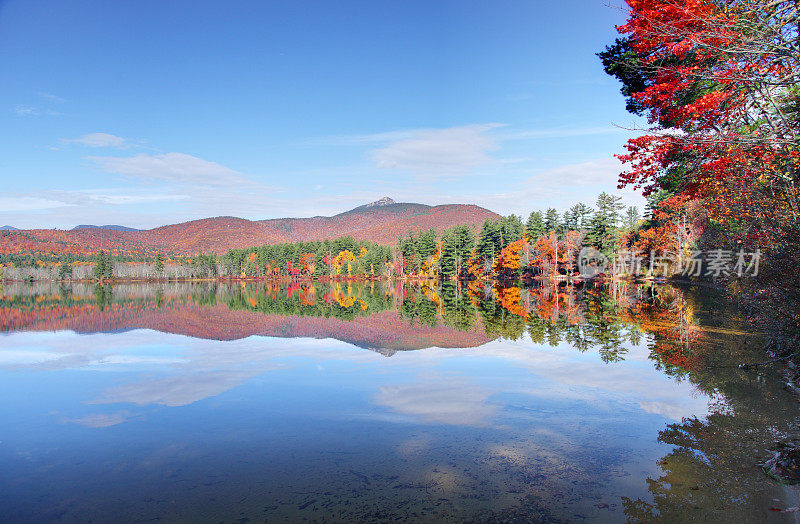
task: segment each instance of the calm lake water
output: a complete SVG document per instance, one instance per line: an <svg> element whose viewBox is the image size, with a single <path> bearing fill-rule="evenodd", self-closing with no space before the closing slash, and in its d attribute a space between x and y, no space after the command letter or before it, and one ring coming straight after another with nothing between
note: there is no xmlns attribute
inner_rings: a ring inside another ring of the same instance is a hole
<svg viewBox="0 0 800 524"><path fill-rule="evenodd" d="M0 302L0 520L5 522L278 521L576 521L795 521L798 512L778 511L800 506L800 491L769 479L758 466L777 440L798 434L798 405L773 365L745 372L737 364L765 361L762 336L745 328L737 311L711 290L634 286L493 289L447 283L415 286L367 284L333 286L205 285L76 286L6 285Z"/></svg>

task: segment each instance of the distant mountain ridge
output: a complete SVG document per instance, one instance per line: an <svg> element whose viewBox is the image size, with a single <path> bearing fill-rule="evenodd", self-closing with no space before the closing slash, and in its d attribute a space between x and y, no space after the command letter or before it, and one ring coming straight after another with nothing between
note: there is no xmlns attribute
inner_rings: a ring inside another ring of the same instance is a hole
<svg viewBox="0 0 800 524"><path fill-rule="evenodd" d="M82 224L82 225L75 226L72 230L85 229L106 229L118 231L141 231L138 229L132 228L127 226L117 225L102 225L102 226Z"/></svg>
<svg viewBox="0 0 800 524"><path fill-rule="evenodd" d="M383 206L397 204L394 200L389 197L384 197L376 201L366 204L359 207L367 208Z"/></svg>
<svg viewBox="0 0 800 524"><path fill-rule="evenodd" d="M5 225L0 227L0 230L14 231L18 231L19 229L15 227L9 225Z"/></svg>
<svg viewBox="0 0 800 524"><path fill-rule="evenodd" d="M394 244L401 235L430 229L443 230L461 224L468 225L477 231L486 219L498 220L501 216L480 206L469 204L455 204L432 206L414 203L398 203L387 196L379 200L330 217L292 218L253 220L227 216L201 219L144 230L123 230L103 228L81 228L68 231L39 229L6 232L0 239L0 254L5 254L32 251L59 253L91 253L102 249L117 252L135 253L163 251L187 254L210 252L223 253L232 248L243 248L285 242L321 240L349 235L359 240L367 240L384 244Z"/></svg>

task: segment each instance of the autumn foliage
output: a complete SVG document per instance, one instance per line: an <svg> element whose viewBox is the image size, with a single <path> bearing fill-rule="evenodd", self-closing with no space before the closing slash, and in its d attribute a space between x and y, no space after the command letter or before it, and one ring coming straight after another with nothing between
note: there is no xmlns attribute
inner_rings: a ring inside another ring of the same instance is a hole
<svg viewBox="0 0 800 524"><path fill-rule="evenodd" d="M634 244L641 248L670 245L669 239L686 234L699 238L705 231L718 242L723 239L732 244L771 250L784 243L794 244L798 223L797 178L798 174L800 95L796 87L800 70L800 51L797 47L797 17L789 2L761 2L754 0L629 0L630 15L626 24L618 28L623 38L600 55L608 72L623 80L623 91L629 98L629 110L646 115L652 127L649 133L628 142L626 154L619 156L628 169L620 176L620 185L641 188L645 195L665 194L655 206L654 231L641 234Z"/></svg>

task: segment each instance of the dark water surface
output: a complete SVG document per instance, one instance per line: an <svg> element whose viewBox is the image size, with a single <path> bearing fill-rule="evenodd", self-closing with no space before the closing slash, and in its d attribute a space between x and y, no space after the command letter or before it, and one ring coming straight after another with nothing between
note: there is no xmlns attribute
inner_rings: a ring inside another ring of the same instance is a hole
<svg viewBox="0 0 800 524"><path fill-rule="evenodd" d="M199 285L83 286L6 285L0 302L0 520L6 522L282 521L590 521L796 521L799 490L776 483L757 467L777 441L797 434L798 402L784 388L774 365L743 372L737 364L765 360L761 335L743 327L739 314L711 291L633 286L492 289L446 283L417 286L367 284L334 286Z"/></svg>

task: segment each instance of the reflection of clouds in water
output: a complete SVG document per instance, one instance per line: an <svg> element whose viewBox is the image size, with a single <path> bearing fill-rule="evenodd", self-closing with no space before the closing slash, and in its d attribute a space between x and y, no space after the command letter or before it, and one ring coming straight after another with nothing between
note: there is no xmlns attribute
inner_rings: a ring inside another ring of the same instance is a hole
<svg viewBox="0 0 800 524"><path fill-rule="evenodd" d="M13 369L13 368L28 367L28 368L59 360L62 357L57 354L47 352L21 349L16 350L11 349L0 350L0 368Z"/></svg>
<svg viewBox="0 0 800 524"><path fill-rule="evenodd" d="M488 455L501 458L517 466L523 466L528 464L530 453L525 453L507 444L488 444Z"/></svg>
<svg viewBox="0 0 800 524"><path fill-rule="evenodd" d="M608 364L604 363L594 351L580 353L564 342L556 347L544 346L525 340L512 341L494 340L479 348L447 350L433 348L420 350L411 355L405 353L394 356L395 365L404 359L426 360L437 364L448 358L481 359L494 359L512 363L530 370L533 375L546 381L532 389L528 380L521 380L511 376L505 377L501 389L547 398L591 401L594 406L610 409L621 404L634 404L647 413L653 413L678 422L684 417L693 416L704 417L708 412L709 398L687 381L678 382L657 370L648 358L649 351L644 343L637 346L628 345L629 350L624 361Z"/></svg>
<svg viewBox="0 0 800 524"><path fill-rule="evenodd" d="M499 406L488 402L489 391L461 378L442 378L430 379L421 382L396 386L381 386L375 398L376 403L400 413L414 416L425 422L459 425L484 426L497 411Z"/></svg>
<svg viewBox="0 0 800 524"><path fill-rule="evenodd" d="M131 414L126 411L121 411L119 412L106 414L102 413L91 414L78 418L65 420L65 422L75 423L92 428L102 428L114 426L124 422L131 418Z"/></svg>
<svg viewBox="0 0 800 524"><path fill-rule="evenodd" d="M446 369L452 363L474 365L476 370L462 373L462 378L420 379L414 384L378 386L375 402L399 414L413 416L423 421L450 424L483 425L500 407L486 400L495 392L513 392L553 400L588 400L598 409L609 409L624 404L674 420L689 416L704 416L708 411L708 397L697 392L688 381L679 383L655 370L645 345L630 346L624 361L612 364L603 363L596 352L579 353L565 343L552 347L535 344L526 338L516 341L496 340L477 348L449 349L433 348L397 353L390 358L333 339L275 338L255 336L234 341L204 340L146 330L135 330L122 333L81 335L70 332L46 333L13 333L0 338L0 368L29 370L82 369L128 372L141 370L164 375L116 387L101 394L97 403L128 402L138 404L184 405L217 395L242 384L254 376L288 365L291 359L311 359L317 369L330 361L347 362L358 365L356 369L338 372L362 373L376 377L385 373L388 381L394 372ZM486 375L479 359L522 366L532 374L521 377L517 374Z"/></svg>
<svg viewBox="0 0 800 524"><path fill-rule="evenodd" d="M383 357L336 340L286 339L255 337L233 341L211 341L145 330L138 330L121 333L82 335L71 332L47 333L14 333L1 339L7 348L0 349L0 355L7 355L0 362L0 368L36 371L70 369L132 371L143 370L167 373L165 377L151 378L113 388L101 394L95 403L133 403L139 405L157 404L169 406L182 406L217 395L243 384L250 378L287 365L279 360L298 357L361 362L384 359Z"/></svg>
<svg viewBox="0 0 800 524"><path fill-rule="evenodd" d="M165 365L180 362L180 358L164 356L164 353L175 352L176 346L167 345L156 333L142 330L111 334L103 333L81 335L71 331L49 332L17 332L0 337L0 369L21 369L33 371L51 371L67 369L92 368L96 370L111 370L116 366L123 368L135 365L151 367L155 365Z"/></svg>
<svg viewBox="0 0 800 524"><path fill-rule="evenodd" d="M682 406L680 406L666 402L650 401L641 400L636 403L646 412L660 415L664 417L677 421L680 421L687 416L686 409ZM696 414L699 416L702 414L698 413ZM702 413L704 416L706 413Z"/></svg>
<svg viewBox="0 0 800 524"><path fill-rule="evenodd" d="M399 443L397 447L397 453L402 456L407 457L419 455L427 451L433 443L433 440L431 436L427 434L423 434L421 435L416 435Z"/></svg>
<svg viewBox="0 0 800 524"><path fill-rule="evenodd" d="M240 385L250 378L262 373L266 370L263 368L255 370L230 370L222 371L184 374L163 378L149 380L123 385L105 392L95 403L133 403L138 405L157 404L169 406L183 406L207 398L215 396Z"/></svg>

